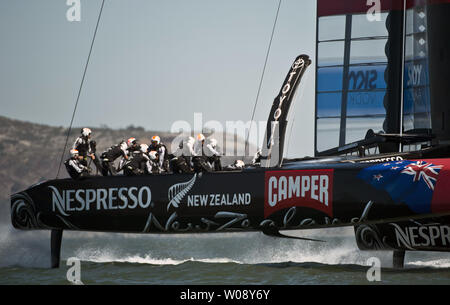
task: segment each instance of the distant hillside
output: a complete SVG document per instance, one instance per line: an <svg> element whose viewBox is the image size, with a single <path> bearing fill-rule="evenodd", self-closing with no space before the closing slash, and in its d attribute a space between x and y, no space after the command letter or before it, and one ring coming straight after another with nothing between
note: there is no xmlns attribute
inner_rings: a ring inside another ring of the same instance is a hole
<svg viewBox="0 0 450 305"><path fill-rule="evenodd" d="M67 128L59 127L54 127L15 120L0 116L0 201L7 199L12 191L13 192L24 189L41 180L54 179L56 176L68 130ZM165 132L146 131L143 127L131 127L124 129L115 130L106 128L92 128L93 132L93 138L97 143L97 155L107 148L123 139L134 137L143 143L149 143L152 136L158 134L164 143L170 143L176 135ZM79 135L81 127L74 127L69 138L68 147L71 147L74 141ZM64 165L62 165L59 178L68 177ZM66 156L63 158L68 158L68 149L66 149Z"/></svg>
<svg viewBox="0 0 450 305"><path fill-rule="evenodd" d="M0 116L0 202L9 201L9 195L13 192L19 191L27 188L33 184L43 180L55 179L61 159L61 154L65 143L68 129L61 127L54 127L15 120ZM93 132L92 137L97 143L97 155L112 145L130 137L135 137L142 143L150 143L151 136L158 134L170 150L170 144L176 135L168 132L146 131L143 127L131 127L124 129L115 130L107 128L91 128ZM79 136L81 127L74 127L69 138L68 147L65 152L64 160L69 157L68 152L74 141ZM68 177L65 167L62 164L59 178ZM230 163L234 158L223 158L223 163ZM229 136L228 141L234 141L234 136ZM243 148L243 141L239 141L239 146Z"/></svg>

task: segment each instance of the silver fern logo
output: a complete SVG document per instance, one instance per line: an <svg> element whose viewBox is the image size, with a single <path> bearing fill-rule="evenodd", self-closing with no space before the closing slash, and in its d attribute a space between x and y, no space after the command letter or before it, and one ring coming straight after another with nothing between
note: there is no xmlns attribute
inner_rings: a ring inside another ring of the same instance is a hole
<svg viewBox="0 0 450 305"><path fill-rule="evenodd" d="M168 211L171 206L178 208L181 201L191 189L193 186L195 182L197 177L197 172L189 181L181 183L176 184L170 187L168 191L168 199L170 200L168 206L167 205L167 209Z"/></svg>

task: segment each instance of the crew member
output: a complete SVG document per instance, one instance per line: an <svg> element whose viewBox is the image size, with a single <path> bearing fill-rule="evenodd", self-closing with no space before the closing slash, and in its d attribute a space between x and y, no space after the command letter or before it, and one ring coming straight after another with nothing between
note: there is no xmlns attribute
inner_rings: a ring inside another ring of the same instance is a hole
<svg viewBox="0 0 450 305"><path fill-rule="evenodd" d="M194 144L195 140L193 137L189 137L181 141L177 150L174 154L174 157L170 161L170 168L173 173L193 173L193 166L191 160L195 155L194 148Z"/></svg>
<svg viewBox="0 0 450 305"><path fill-rule="evenodd" d="M204 135L201 133L199 133L196 138L196 140L194 144L194 151L196 156L204 155L203 154L203 147L206 139Z"/></svg>
<svg viewBox="0 0 450 305"><path fill-rule="evenodd" d="M148 172L154 174L158 174L162 172L162 168L159 165L159 157L157 151L153 150L148 153L149 161L150 166Z"/></svg>
<svg viewBox="0 0 450 305"><path fill-rule="evenodd" d="M140 151L140 147L137 140L133 137L132 137L127 140L127 147L128 153L130 156L132 152L136 151Z"/></svg>
<svg viewBox="0 0 450 305"><path fill-rule="evenodd" d="M71 157L64 162L65 165L68 172L71 177L71 178L76 180L82 178L91 176L90 173L90 168L83 164L84 163L83 161L84 157L83 156L79 154L79 151L75 149L71 149L70 152Z"/></svg>
<svg viewBox="0 0 450 305"><path fill-rule="evenodd" d="M194 150L195 139L193 137L189 136L185 141L180 143L181 147L181 153L190 167L193 167L192 158L196 156L196 154Z"/></svg>
<svg viewBox="0 0 450 305"><path fill-rule="evenodd" d="M133 155L133 152L137 151L138 153L140 150L140 146L139 148L138 142L133 136L126 141L127 148L126 149L126 157L122 158L119 164L117 171L118 172L124 169L124 167L129 160Z"/></svg>
<svg viewBox="0 0 450 305"><path fill-rule="evenodd" d="M156 151L157 158L158 158L157 162L160 169L160 171L164 171L168 172L169 170L169 160L167 148L161 141L159 136L156 135L152 137L150 146L149 147L149 152L154 151Z"/></svg>
<svg viewBox="0 0 450 305"><path fill-rule="evenodd" d="M258 150L255 154L253 159L252 160L252 165L257 166L259 166L261 161L261 150Z"/></svg>
<svg viewBox="0 0 450 305"><path fill-rule="evenodd" d="M208 162L210 163L212 168L216 171L221 171L222 169L220 157L220 153L217 149L217 140L215 139L210 139L209 144L208 143L204 149L204 153L206 154Z"/></svg>
<svg viewBox="0 0 450 305"><path fill-rule="evenodd" d="M123 169L125 175L129 176L133 176L138 175L147 174L152 172L152 168L150 162L149 156L147 155L148 145L142 143L139 150L134 150L132 153L132 157L125 164Z"/></svg>
<svg viewBox="0 0 450 305"><path fill-rule="evenodd" d="M83 157L82 164L88 166L87 158L90 157L93 161L97 168L97 169L101 171L102 167L96 155L96 142L91 139L92 130L88 128L81 128L81 134L75 141L72 148L78 151L79 155Z"/></svg>
<svg viewBox="0 0 450 305"><path fill-rule="evenodd" d="M210 172L212 169L210 165L207 161L207 156L204 152L204 150L205 136L201 133L197 135L197 139L194 146L194 151L195 155L192 159L194 170L196 172Z"/></svg>
<svg viewBox="0 0 450 305"><path fill-rule="evenodd" d="M237 170L241 170L245 167L245 163L241 160L236 160L234 163L225 167L224 170L230 170L228 171Z"/></svg>
<svg viewBox="0 0 450 305"><path fill-rule="evenodd" d="M117 171L114 166L114 161L118 158L123 156L124 160L128 160L128 147L127 143L123 139L119 144L112 146L105 151L104 151L100 157L102 162L102 175L104 176L108 176L108 174L113 176L117 174Z"/></svg>

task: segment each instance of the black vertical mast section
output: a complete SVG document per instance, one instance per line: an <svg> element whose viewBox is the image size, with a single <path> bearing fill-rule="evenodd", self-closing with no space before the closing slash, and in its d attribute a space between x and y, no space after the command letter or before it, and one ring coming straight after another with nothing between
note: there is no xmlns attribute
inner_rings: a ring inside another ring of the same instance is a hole
<svg viewBox="0 0 450 305"><path fill-rule="evenodd" d="M315 157L318 153L317 148L317 127L318 115L317 117L318 109L317 101L318 89L318 63L319 61L318 52L319 46L318 48L319 42L319 13L318 5L316 5L316 33L315 38L316 36L315 51L315 81L314 102L314 153Z"/></svg>
<svg viewBox="0 0 450 305"><path fill-rule="evenodd" d="M436 137L436 144L450 143L450 84L449 86L450 75L450 3L442 3L428 5L427 10L427 19L428 27L427 32L428 38L429 74L430 90L431 110L432 132Z"/></svg>
<svg viewBox="0 0 450 305"><path fill-rule="evenodd" d="M347 106L348 93L349 81L349 70L350 58L351 40L352 18L352 14L346 14L345 34L344 57L342 93L341 102L340 132L339 141L340 148L346 144L346 128Z"/></svg>
<svg viewBox="0 0 450 305"><path fill-rule="evenodd" d="M388 39L385 47L385 51L388 63L384 75L387 88L383 103L386 110L386 116L383 125L384 131L389 134L399 134L401 126L401 110L402 78L403 44L404 10L391 10L388 14L386 21L386 26L388 33ZM395 152L399 151L399 143L383 143L380 147L380 153Z"/></svg>

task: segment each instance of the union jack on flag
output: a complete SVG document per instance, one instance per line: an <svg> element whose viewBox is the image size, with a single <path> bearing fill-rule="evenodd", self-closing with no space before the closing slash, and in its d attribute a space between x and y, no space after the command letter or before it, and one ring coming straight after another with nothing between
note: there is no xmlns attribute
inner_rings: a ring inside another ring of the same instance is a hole
<svg viewBox="0 0 450 305"><path fill-rule="evenodd" d="M443 165L437 165L423 161L413 161L406 160L402 161L397 161L382 163L367 167L359 172L358 177L362 179L377 189L386 191L396 204L404 203L413 211L417 213L430 213L433 194L440 170L443 168Z"/></svg>
<svg viewBox="0 0 450 305"><path fill-rule="evenodd" d="M434 165L430 163L426 163L425 161L418 161L415 163L413 163L405 167L406 168L400 172L404 174L413 175L413 181L416 182L422 178L427 185L430 189L434 190L434 184L436 183L438 174L439 174L439 170L444 166L440 165Z"/></svg>

